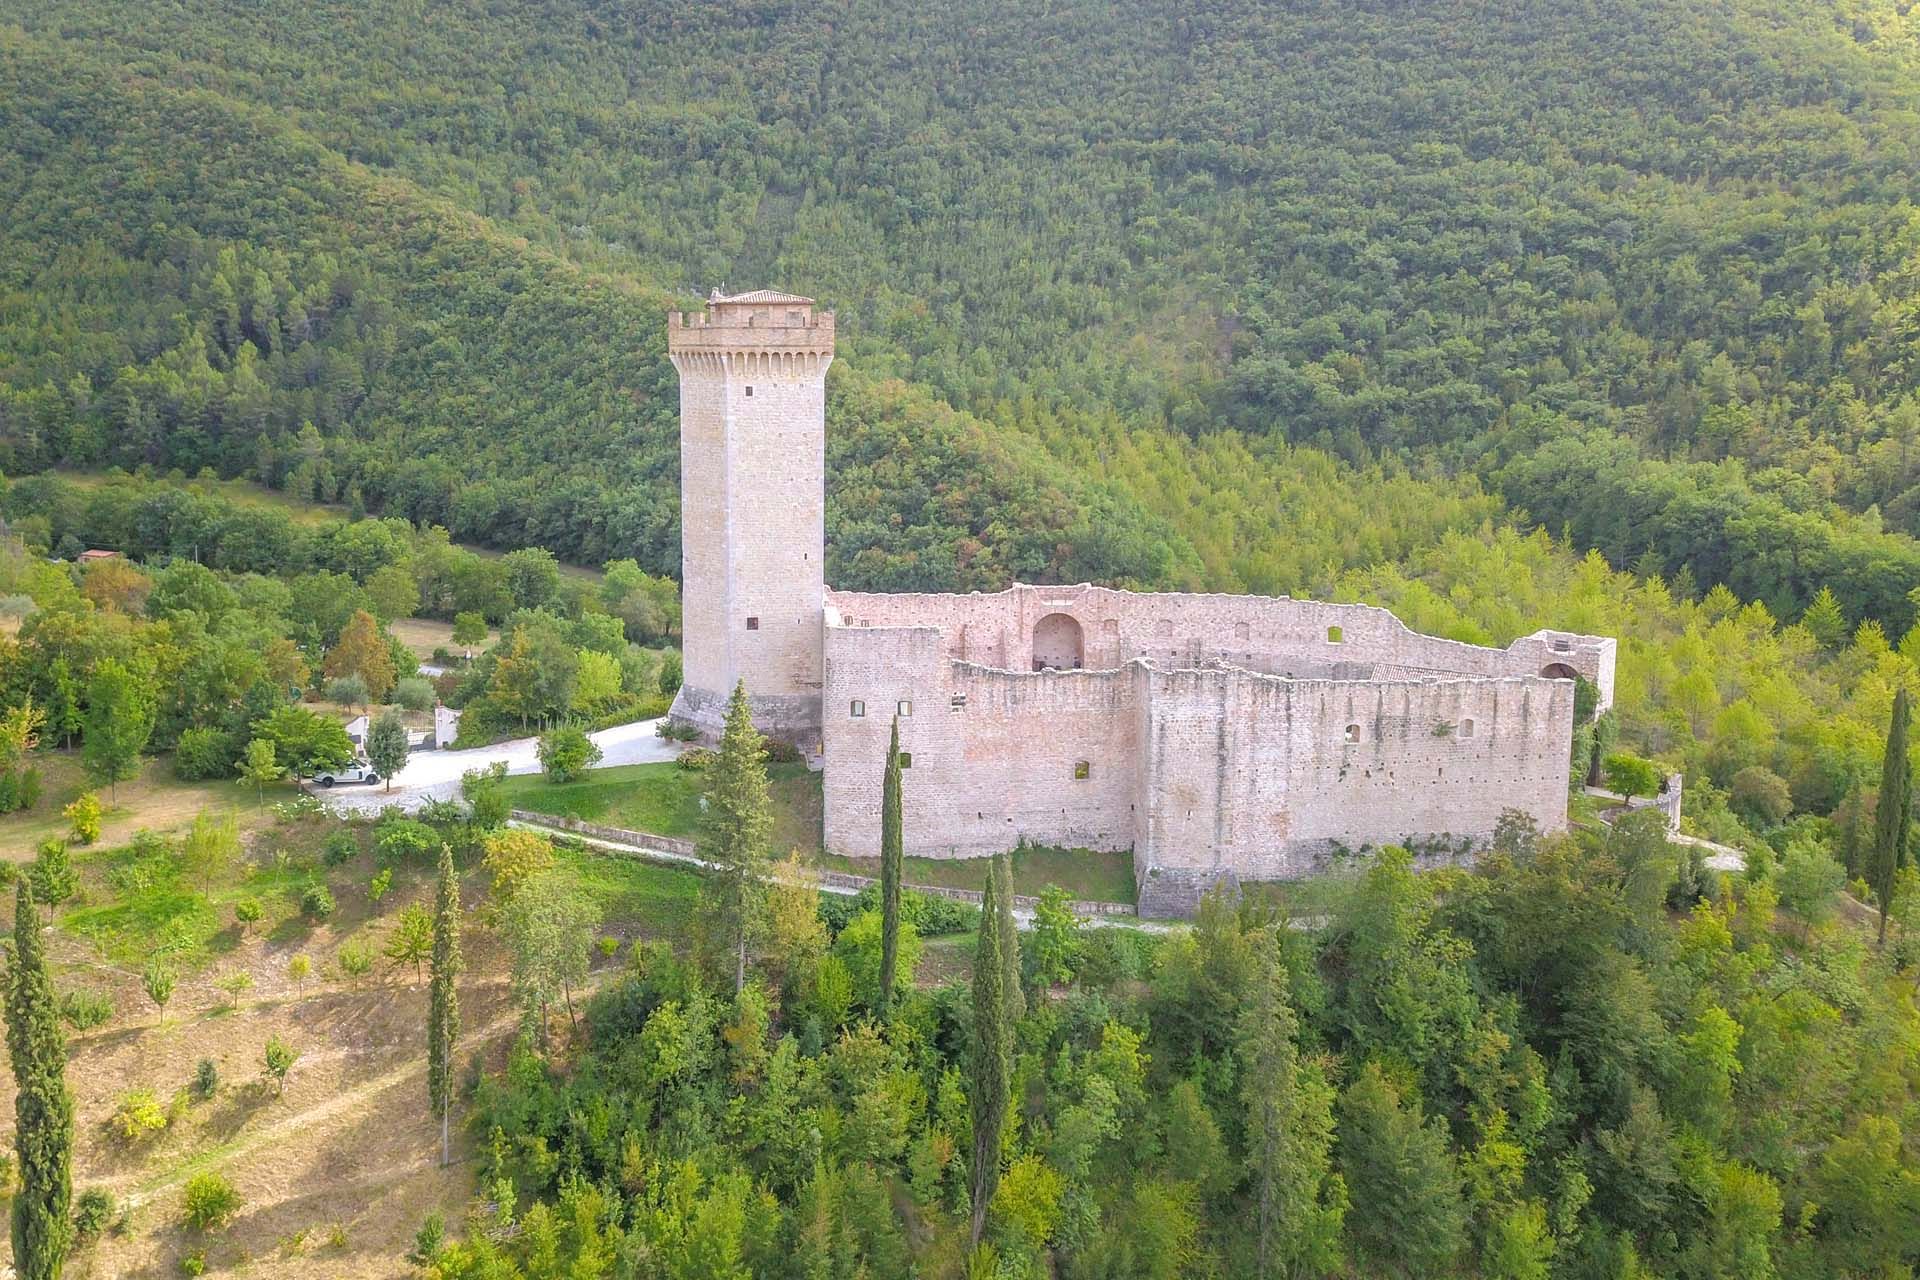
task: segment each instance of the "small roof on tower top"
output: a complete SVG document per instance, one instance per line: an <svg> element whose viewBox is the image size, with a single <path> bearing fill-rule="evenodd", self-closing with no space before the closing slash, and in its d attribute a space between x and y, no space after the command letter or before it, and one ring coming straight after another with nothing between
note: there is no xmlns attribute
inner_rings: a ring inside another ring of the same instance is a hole
<svg viewBox="0 0 1920 1280"><path fill-rule="evenodd" d="M732 295L724 295L716 288L710 293L708 304L812 305L815 299L773 290L758 290Z"/></svg>

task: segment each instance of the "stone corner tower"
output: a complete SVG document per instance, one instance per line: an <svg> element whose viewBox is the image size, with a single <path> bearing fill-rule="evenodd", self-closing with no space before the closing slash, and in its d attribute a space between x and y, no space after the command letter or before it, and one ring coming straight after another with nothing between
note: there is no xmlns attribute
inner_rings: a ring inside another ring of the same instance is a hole
<svg viewBox="0 0 1920 1280"><path fill-rule="evenodd" d="M680 380L684 681L671 709L671 720L717 737L735 681L744 679L757 727L766 734L813 750L820 734L823 669L825 375L834 355L834 315L815 311L813 299L767 290L724 296L714 291L704 313L668 313L668 352Z"/></svg>

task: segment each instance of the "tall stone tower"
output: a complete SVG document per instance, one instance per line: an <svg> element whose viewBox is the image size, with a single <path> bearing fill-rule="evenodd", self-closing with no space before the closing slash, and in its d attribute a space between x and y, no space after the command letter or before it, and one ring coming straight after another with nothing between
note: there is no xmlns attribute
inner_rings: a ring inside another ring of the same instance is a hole
<svg viewBox="0 0 1920 1280"><path fill-rule="evenodd" d="M673 721L717 736L735 681L744 679L759 730L812 750L821 729L824 599L824 378L834 355L834 315L816 311L810 298L764 290L729 296L712 293L704 313L668 314L668 351L680 378L681 414L684 681L670 712Z"/></svg>

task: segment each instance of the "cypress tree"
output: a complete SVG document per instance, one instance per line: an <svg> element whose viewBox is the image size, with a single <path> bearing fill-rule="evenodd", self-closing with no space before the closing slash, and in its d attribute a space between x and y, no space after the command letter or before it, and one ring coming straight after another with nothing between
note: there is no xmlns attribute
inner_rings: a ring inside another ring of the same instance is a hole
<svg viewBox="0 0 1920 1280"><path fill-rule="evenodd" d="M747 944L763 913L768 873L768 844L772 823L763 739L752 723L750 707L743 682L737 682L729 703L717 756L708 774L707 809L699 848L701 857L714 866L703 887L707 907L722 933L731 937L736 956L736 996L743 987Z"/></svg>
<svg viewBox="0 0 1920 1280"><path fill-rule="evenodd" d="M882 949L877 1013L883 1020L887 1016L894 990L896 976L903 870L902 806L898 715L893 721L883 778L881 852Z"/></svg>
<svg viewBox="0 0 1920 1280"><path fill-rule="evenodd" d="M27 876L18 879L13 961L8 977L6 1014L11 1062L16 1084L16 1154L20 1188L12 1204L12 1241L15 1267L21 1280L58 1280L71 1242L71 1166L75 1106L65 1081L66 1051L40 935L41 926Z"/></svg>
<svg viewBox="0 0 1920 1280"><path fill-rule="evenodd" d="M995 888L995 913L999 931L999 949L1004 971L1003 987L1008 1033L1024 1017L1025 1009L1021 955L1017 925L1015 921L1010 854L995 855L992 866Z"/></svg>
<svg viewBox="0 0 1920 1280"><path fill-rule="evenodd" d="M1908 749L1910 705L1906 689L1896 691L1884 753L1882 782L1876 807L1874 844L1870 872L1872 885L1879 902L1878 942L1884 947L1887 920L1898 874L1907 863L1908 835L1912 814L1912 779Z"/></svg>
<svg viewBox="0 0 1920 1280"><path fill-rule="evenodd" d="M442 1143L441 1165L448 1164L450 1115L453 1092L453 1053L461 1029L455 982L462 966L459 939L459 889L450 846L443 843L440 856L431 959L428 1062L428 1087L431 1109L440 1118Z"/></svg>
<svg viewBox="0 0 1920 1280"><path fill-rule="evenodd" d="M970 1244L977 1247L983 1231L987 1208L998 1185L1001 1133L1008 1105L1011 1068L1011 1046L1005 998L1005 971L1000 948L1000 928L996 899L996 876L990 872L985 886L973 974L973 1007L974 1035L969 1069L969 1091L973 1136L971 1194L972 1210Z"/></svg>
<svg viewBox="0 0 1920 1280"><path fill-rule="evenodd" d="M1246 1172L1253 1204L1256 1233L1256 1276L1322 1274L1337 1270L1345 1199L1344 1185L1329 1163L1333 1136L1332 1091L1317 1071L1299 1062L1295 1042L1297 1025L1281 943L1272 928L1254 934L1253 967L1237 1030L1241 1101L1245 1110Z"/></svg>

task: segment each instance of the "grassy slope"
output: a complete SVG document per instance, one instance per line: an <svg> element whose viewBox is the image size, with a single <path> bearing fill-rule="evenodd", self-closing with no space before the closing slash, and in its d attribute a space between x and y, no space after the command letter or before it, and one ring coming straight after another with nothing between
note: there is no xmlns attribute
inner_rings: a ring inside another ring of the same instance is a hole
<svg viewBox="0 0 1920 1280"><path fill-rule="evenodd" d="M536 774L508 778L506 791L514 808L567 817L669 837L692 838L698 830L704 775L668 763L653 763L592 770L580 781L557 785ZM798 849L811 856L820 846L821 798L819 777L800 764L776 764L769 767L770 790L776 815L772 843L776 850Z"/></svg>

